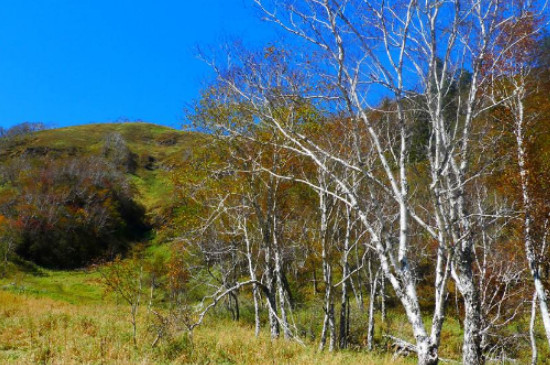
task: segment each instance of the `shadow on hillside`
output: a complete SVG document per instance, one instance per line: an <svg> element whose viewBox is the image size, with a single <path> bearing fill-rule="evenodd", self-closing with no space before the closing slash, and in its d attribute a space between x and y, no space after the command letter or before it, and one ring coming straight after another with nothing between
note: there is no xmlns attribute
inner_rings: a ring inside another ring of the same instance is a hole
<svg viewBox="0 0 550 365"><path fill-rule="evenodd" d="M30 261L26 260L16 255L13 256L10 261L17 269L17 271L21 272L35 276L43 277L47 275L40 266Z"/></svg>

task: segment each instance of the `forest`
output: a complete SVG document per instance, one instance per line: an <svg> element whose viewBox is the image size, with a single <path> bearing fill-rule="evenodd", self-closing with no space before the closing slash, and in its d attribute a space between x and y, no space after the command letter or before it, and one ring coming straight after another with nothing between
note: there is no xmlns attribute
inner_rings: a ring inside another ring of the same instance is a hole
<svg viewBox="0 0 550 365"><path fill-rule="evenodd" d="M550 46L545 5L537 2L493 0L405 1L253 1L264 18L290 38L254 49L236 42L202 56L217 75L187 111L188 131L180 131L141 122L78 126L58 129L27 123L0 132L0 248L2 263L0 285L0 359L24 363L267 363L415 363L422 364L546 363L550 354L549 261L550 209ZM21 303L42 317L26 323ZM85 350L78 350L82 336L91 336Z"/></svg>

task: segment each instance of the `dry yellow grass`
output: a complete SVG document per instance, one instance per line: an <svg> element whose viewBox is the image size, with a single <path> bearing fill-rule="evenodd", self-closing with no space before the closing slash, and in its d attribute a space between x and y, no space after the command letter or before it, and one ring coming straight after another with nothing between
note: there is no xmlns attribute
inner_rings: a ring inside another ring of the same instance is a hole
<svg viewBox="0 0 550 365"><path fill-rule="evenodd" d="M125 313L115 309L125 310L112 306L90 305L73 305L44 298L36 298L4 292L0 292L0 352L0 363L10 362L20 364L50 363L56 364L105 363L140 363L139 355L131 345ZM143 363L151 363L150 358L145 357Z"/></svg>
<svg viewBox="0 0 550 365"><path fill-rule="evenodd" d="M137 348L133 347L127 307L110 304L71 304L50 299L0 291L0 363L27 364L208 364L388 364L411 363L404 360L396 362L389 357L377 357L367 353L344 351L332 354L316 352L314 344L303 347L295 343L281 340L271 342L266 335L256 339L250 326L212 319L195 331L192 343L184 338L163 343L157 348L151 349L152 334L146 332L145 313L140 316Z"/></svg>

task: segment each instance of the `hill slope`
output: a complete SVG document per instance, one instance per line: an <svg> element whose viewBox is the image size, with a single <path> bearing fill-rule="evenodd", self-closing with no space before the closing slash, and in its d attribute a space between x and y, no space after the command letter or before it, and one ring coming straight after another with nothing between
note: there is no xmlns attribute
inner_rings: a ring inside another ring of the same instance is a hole
<svg viewBox="0 0 550 365"><path fill-rule="evenodd" d="M0 140L0 224L6 219L13 229L24 233L23 239L19 233L17 246L33 252L25 257L31 258L48 253L60 241L63 246L57 257L68 254L72 250L83 251L95 242L107 246L102 240L120 241L117 237L122 234L121 242L138 239L132 232L139 232L139 208L131 206L137 204L144 207L147 224L157 232L168 225L174 216L174 206L178 201L174 180L175 171L193 160L196 149L204 144L208 137L199 133L178 131L167 127L144 123L122 123L118 124L94 124L47 130L12 136ZM91 233L84 244L72 245L75 239L99 228L106 213L112 217L110 231L119 230L121 224L129 228L121 228L127 233L120 233L104 235ZM76 226L79 231L71 235L63 236L58 231L71 230ZM39 248L34 247L33 241L42 240ZM90 196L103 196L90 203ZM25 234L36 227L35 235ZM113 212L112 200L119 211ZM126 245L119 242L113 247L122 247ZM90 253L82 254L78 257L90 257ZM59 233L50 233L50 226ZM64 226L59 220L69 220ZM52 209L46 209L41 205L49 205ZM102 175L100 182L95 176ZM7 227L2 233L9 233Z"/></svg>
<svg viewBox="0 0 550 365"><path fill-rule="evenodd" d="M179 131L168 127L145 123L109 123L107 124L91 124L55 129L45 130L16 138L5 146L0 149L0 162L24 155L29 156L49 156L53 158L72 156L79 156L102 155L104 146L109 135L118 134L123 138L136 161L136 167L130 177L140 190L142 201L148 209L154 209L165 198L166 187L171 185L168 172L190 157L194 148L205 141L206 136L199 133Z"/></svg>

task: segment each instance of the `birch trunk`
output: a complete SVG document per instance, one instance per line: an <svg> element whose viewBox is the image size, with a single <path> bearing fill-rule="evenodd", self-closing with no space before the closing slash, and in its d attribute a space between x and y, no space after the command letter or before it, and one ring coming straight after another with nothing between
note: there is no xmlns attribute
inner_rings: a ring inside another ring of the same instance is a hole
<svg viewBox="0 0 550 365"><path fill-rule="evenodd" d="M269 246L265 250L265 261L266 269L265 267L266 289L266 302L269 312L268 316L269 320L271 337L273 339L278 338L280 333L278 320L277 317L277 311L275 286L275 280L273 270L271 266L271 250Z"/></svg>
<svg viewBox="0 0 550 365"><path fill-rule="evenodd" d="M252 256L252 245L250 239L248 235L247 222L245 218L242 227L246 248L246 255L248 266L249 274L252 281L257 282L256 272L254 268ZM261 327L259 302L260 302L258 285L255 282L252 286L253 290L253 302L254 306L255 326L255 337L259 337Z"/></svg>
<svg viewBox="0 0 550 365"><path fill-rule="evenodd" d="M260 302L259 295L259 290L257 284L253 284L253 300L254 304L255 326L255 337L259 337L261 328L260 313L259 300ZM257 279L252 279L255 280Z"/></svg>
<svg viewBox="0 0 550 365"><path fill-rule="evenodd" d="M529 189L529 184L528 171L526 161L526 153L524 128L525 120L523 98L524 92L523 87L519 87L519 95L515 110L516 118L515 132L516 138L518 167L520 173L524 214L523 218L524 232L524 241L527 261L534 283L536 293L538 298L540 313L543 323L548 344L550 345L550 315L548 307L546 292L540 276L540 269L538 264L535 246L532 234L534 226L532 215L534 208Z"/></svg>
<svg viewBox="0 0 550 365"><path fill-rule="evenodd" d="M348 320L350 308L349 307L349 299L347 285L347 281L343 281L341 289L342 290L341 297L340 310L339 333L339 348L343 349L347 348L348 344L348 332L349 327Z"/></svg>
<svg viewBox="0 0 550 365"><path fill-rule="evenodd" d="M481 342L482 338L481 333L481 311L477 287L476 287L471 269L472 263L472 253L468 251L464 251L460 254L458 266L460 266L455 276L459 289L463 297L465 310L464 319L463 351L462 360L464 365L479 365L484 363L484 358L482 354Z"/></svg>
<svg viewBox="0 0 550 365"><path fill-rule="evenodd" d="M378 272L373 277L370 261L369 263L370 288L369 305L369 312L367 332L367 347L369 351L373 350L374 326L375 321L374 317L375 311L375 304L377 289L378 276Z"/></svg>
<svg viewBox="0 0 550 365"><path fill-rule="evenodd" d="M279 305L281 316L281 322L280 324L283 330L283 335L285 339L290 339L292 336L289 325L285 305L285 293L283 275L282 271L283 267L281 251L277 237L276 233L276 223L274 217L273 230L273 241L275 253L275 267L276 281L277 293L279 301Z"/></svg>
<svg viewBox="0 0 550 365"><path fill-rule="evenodd" d="M532 351L531 362L532 365L536 365L537 363L538 354L536 342L535 329L536 314L537 302L537 293L535 292L533 296L531 309L531 313L529 331L530 342Z"/></svg>
<svg viewBox="0 0 550 365"><path fill-rule="evenodd" d="M348 333L349 326L348 319L350 310L349 306L348 283L352 280L350 276L350 269L348 260L350 248L350 238L352 226L352 213L350 208L346 207L347 212L346 221L346 230L342 252L342 276L344 279L341 285L340 321L339 324L339 348L342 349L346 348L348 344Z"/></svg>
<svg viewBox="0 0 550 365"><path fill-rule="evenodd" d="M357 284L354 283L353 279L351 279L351 283L354 294L356 301L359 306L361 312L365 311L364 310L363 289L363 279L361 274L363 270L359 270L357 273ZM355 248L355 253L356 265L358 268L361 266L361 262L359 256L358 249L358 245L356 245Z"/></svg>
<svg viewBox="0 0 550 365"><path fill-rule="evenodd" d="M333 351L335 346L334 306L332 302L332 269L328 259L328 212L327 205L328 207L327 197L324 192L319 192L320 227L320 232L319 232L321 247L321 253L323 272L323 277L325 285L324 306L324 310L325 314L323 323L323 327L320 339L319 350L322 351L326 345L327 335L328 333L329 341L329 351ZM320 173L320 178L321 184L324 184L324 175Z"/></svg>
<svg viewBox="0 0 550 365"><path fill-rule="evenodd" d="M336 339L335 341L334 307L332 296L333 296L332 289L332 272L330 264L328 263L325 250L323 250L323 272L325 284L324 309L325 315L324 322L319 349L323 350L325 346L327 338L327 333L329 338L329 351L333 351L335 348Z"/></svg>
<svg viewBox="0 0 550 365"><path fill-rule="evenodd" d="M381 275L380 282L380 290L379 294L380 302L381 320L383 324L386 320L386 318L385 291L385 279L383 275Z"/></svg>

